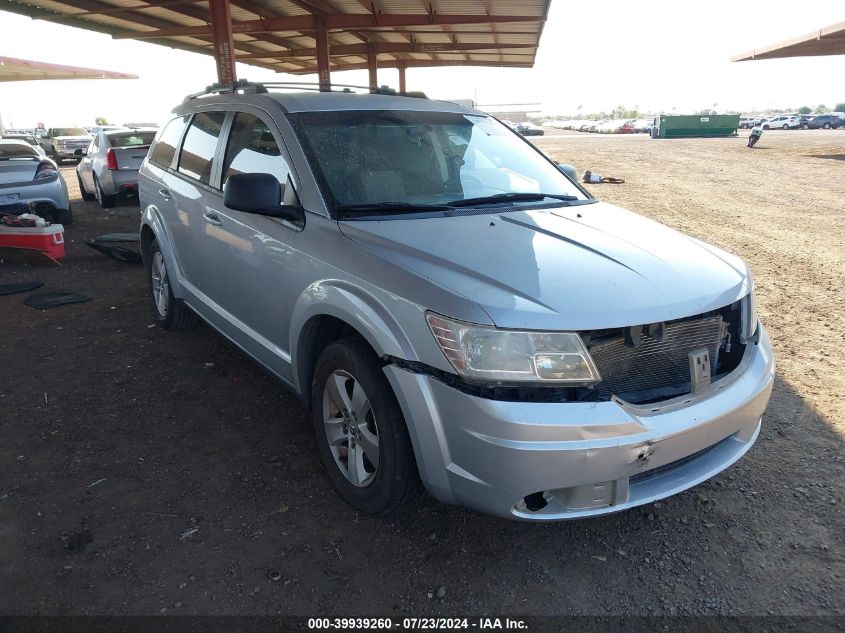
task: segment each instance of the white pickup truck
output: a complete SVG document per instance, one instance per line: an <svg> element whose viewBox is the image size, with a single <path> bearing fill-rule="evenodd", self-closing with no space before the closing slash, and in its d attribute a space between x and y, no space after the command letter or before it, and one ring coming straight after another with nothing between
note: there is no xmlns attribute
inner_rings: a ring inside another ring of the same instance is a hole
<svg viewBox="0 0 845 633"><path fill-rule="evenodd" d="M82 127L56 127L54 128L36 128L35 135L39 144L49 156L59 163L65 159L74 159L80 161L91 141L91 137Z"/></svg>

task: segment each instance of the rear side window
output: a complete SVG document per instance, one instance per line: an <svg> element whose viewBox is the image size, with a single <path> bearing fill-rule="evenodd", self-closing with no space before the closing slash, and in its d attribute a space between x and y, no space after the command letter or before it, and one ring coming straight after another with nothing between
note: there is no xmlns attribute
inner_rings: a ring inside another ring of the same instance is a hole
<svg viewBox="0 0 845 633"><path fill-rule="evenodd" d="M179 160L178 171L205 184L209 184L213 165L213 159L216 151L217 143L225 116L225 112L204 112L195 115L187 131L182 147Z"/></svg>
<svg viewBox="0 0 845 633"><path fill-rule="evenodd" d="M278 145L266 124L260 119L253 115L241 112L237 114L232 126L225 155L222 180L224 185L230 176L243 173L267 173L276 177L282 186L286 185L290 168L282 156Z"/></svg>
<svg viewBox="0 0 845 633"><path fill-rule="evenodd" d="M150 156L151 161L163 167L170 167L178 144L188 119L187 115L172 120L166 125L157 141L151 151Z"/></svg>

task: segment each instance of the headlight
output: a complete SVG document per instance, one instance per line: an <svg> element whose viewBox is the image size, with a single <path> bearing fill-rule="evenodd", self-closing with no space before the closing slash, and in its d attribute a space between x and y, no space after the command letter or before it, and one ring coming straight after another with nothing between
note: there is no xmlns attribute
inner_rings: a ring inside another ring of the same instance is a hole
<svg viewBox="0 0 845 633"><path fill-rule="evenodd" d="M570 385L594 384L600 381L600 374L578 334L569 332L541 332L504 330L454 321L429 312L426 317L429 326L437 342L450 363L459 374L469 379L502 382L535 382Z"/></svg>
<svg viewBox="0 0 845 633"><path fill-rule="evenodd" d="M741 342L745 343L755 335L758 325L756 294L752 285L752 289L741 301Z"/></svg>

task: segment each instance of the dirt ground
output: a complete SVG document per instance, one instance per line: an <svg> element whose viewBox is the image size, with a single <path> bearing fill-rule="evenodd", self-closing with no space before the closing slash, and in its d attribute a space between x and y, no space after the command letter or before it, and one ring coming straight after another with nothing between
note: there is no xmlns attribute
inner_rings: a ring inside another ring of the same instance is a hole
<svg viewBox="0 0 845 633"><path fill-rule="evenodd" d="M743 256L755 272L761 315L775 343L779 376L758 443L742 461L715 478L674 498L605 518L544 525L507 522L425 499L414 511L387 520L354 512L337 495L323 472L302 405L209 328L169 334L154 326L141 266L116 262L84 246L83 240L107 232L136 229L138 204L126 203L107 211L80 200L71 165L62 170L72 188L77 221L66 232L68 254L60 269L0 263L0 281L39 280L50 290L77 290L93 297L92 302L40 312L22 304L25 294L0 298L0 614L415 614L845 614L845 374L842 359L845 354L845 131L767 132L755 150L745 149L745 139L674 140L553 133L536 143L557 159L625 180L626 184L589 186L598 197L645 214Z"/></svg>

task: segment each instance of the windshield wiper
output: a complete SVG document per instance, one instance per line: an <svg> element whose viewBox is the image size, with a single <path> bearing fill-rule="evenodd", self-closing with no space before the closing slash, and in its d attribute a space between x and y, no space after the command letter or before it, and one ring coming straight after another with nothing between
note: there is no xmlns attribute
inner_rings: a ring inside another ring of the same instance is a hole
<svg viewBox="0 0 845 633"><path fill-rule="evenodd" d="M521 202L540 201L546 198L552 198L564 201L577 201L581 199L576 196L561 194L526 193L512 192L479 197L460 199L448 202L447 204L452 207L463 207L512 202Z"/></svg>
<svg viewBox="0 0 845 633"><path fill-rule="evenodd" d="M451 207L440 204L416 204L405 202L395 201L397 202L386 201L382 202L340 205L336 207L336 211L343 217L352 214L385 213L418 213L435 211L447 211Z"/></svg>

